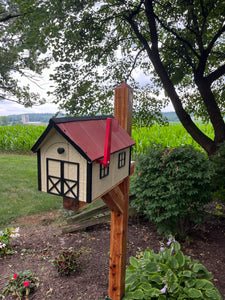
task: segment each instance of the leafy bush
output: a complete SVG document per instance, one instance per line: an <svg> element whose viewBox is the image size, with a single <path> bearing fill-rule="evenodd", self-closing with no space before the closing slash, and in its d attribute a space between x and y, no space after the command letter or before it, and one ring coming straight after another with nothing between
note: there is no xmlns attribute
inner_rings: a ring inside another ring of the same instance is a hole
<svg viewBox="0 0 225 300"><path fill-rule="evenodd" d="M21 297L26 296L28 296L32 291L33 293L34 288L39 286L39 281L38 277L35 277L33 273L28 270L24 270L26 271L21 271L13 275L12 274L10 279L5 286L3 290L3 294L7 295L11 293L17 297L17 299L21 299Z"/></svg>
<svg viewBox="0 0 225 300"><path fill-rule="evenodd" d="M211 179L213 175L213 171L210 163L206 158L204 154L197 151L190 146L182 146L175 148L164 148L157 145L148 148L146 153L139 156L137 160L135 176L132 180L133 191L136 195L136 199L132 201L132 205L154 223L156 224L160 233L171 234L178 234L181 238L185 237L192 223L200 223L204 210L204 205L211 201Z"/></svg>
<svg viewBox="0 0 225 300"><path fill-rule="evenodd" d="M220 144L219 148L215 154L212 158L213 166L215 170L215 174L213 182L213 187L215 191L214 194L214 198L215 198L223 202L225 202L225 157L225 142L224 142Z"/></svg>
<svg viewBox="0 0 225 300"><path fill-rule="evenodd" d="M124 300L143 299L155 299L159 300L174 299L203 299L205 300L222 299L222 298L218 291L210 281L213 277L203 265L196 260L191 261L190 257L184 255L180 249L180 244L170 237L168 244L171 248L166 248L162 243L158 254L149 249L139 255L140 258L130 257L130 265L127 269L126 276L126 283Z"/></svg>
<svg viewBox="0 0 225 300"><path fill-rule="evenodd" d="M82 252L82 251L75 252L74 250L67 250L69 251L64 251L60 253L58 257L53 260L53 264L54 264L56 268L58 273L62 276L64 275L68 275L72 272L74 272L81 268L78 263L78 259L80 256Z"/></svg>

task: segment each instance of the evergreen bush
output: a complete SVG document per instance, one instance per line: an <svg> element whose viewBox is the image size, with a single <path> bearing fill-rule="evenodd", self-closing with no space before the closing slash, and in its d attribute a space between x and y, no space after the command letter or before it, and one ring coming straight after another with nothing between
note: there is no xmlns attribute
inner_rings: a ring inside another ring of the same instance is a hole
<svg viewBox="0 0 225 300"><path fill-rule="evenodd" d="M131 203L138 211L142 213L150 220L157 225L158 232L161 233L177 235L181 238L185 237L192 223L200 223L204 212L204 205L212 201L211 192L211 181L214 173L210 163L204 154L197 151L191 146L182 146L174 148L163 148L159 145L152 145L145 153L140 155L137 159L135 174L132 180L132 187L136 197Z"/></svg>

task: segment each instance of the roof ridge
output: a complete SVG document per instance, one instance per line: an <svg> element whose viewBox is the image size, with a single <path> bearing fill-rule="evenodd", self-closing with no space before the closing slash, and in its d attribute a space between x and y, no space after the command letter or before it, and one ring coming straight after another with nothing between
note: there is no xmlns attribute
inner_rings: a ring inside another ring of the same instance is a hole
<svg viewBox="0 0 225 300"><path fill-rule="evenodd" d="M101 120L106 120L108 118L114 118L114 116L112 115L102 115L100 116L92 116L76 117L65 117L55 118L51 118L50 122L51 121L56 124L62 123L77 122L84 121Z"/></svg>

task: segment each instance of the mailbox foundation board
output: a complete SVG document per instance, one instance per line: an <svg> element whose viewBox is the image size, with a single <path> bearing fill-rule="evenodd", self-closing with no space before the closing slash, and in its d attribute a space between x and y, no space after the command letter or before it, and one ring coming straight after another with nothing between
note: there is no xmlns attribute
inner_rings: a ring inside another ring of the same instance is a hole
<svg viewBox="0 0 225 300"><path fill-rule="evenodd" d="M112 122L110 138L111 138L110 161L109 166L102 165L106 140L106 126L108 118L114 118L111 116L96 116L94 117L80 117L56 118L50 119L49 124L44 132L31 149L33 152L37 152L38 164L38 184L39 190L49 193L89 203L96 199L111 187L115 185L128 176L130 172L131 148L135 143L128 134L116 121Z"/></svg>

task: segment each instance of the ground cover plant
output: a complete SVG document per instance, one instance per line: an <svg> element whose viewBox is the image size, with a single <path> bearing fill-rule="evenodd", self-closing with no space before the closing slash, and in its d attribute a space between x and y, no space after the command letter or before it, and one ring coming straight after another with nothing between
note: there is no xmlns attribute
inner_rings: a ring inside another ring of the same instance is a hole
<svg viewBox="0 0 225 300"><path fill-rule="evenodd" d="M20 272L10 276L10 278L6 284L3 290L3 294L7 295L11 294L17 298L15 299L22 299L24 296L27 300L29 294L34 291L35 288L39 286L39 278L34 275L30 270L23 270L25 271L20 271Z"/></svg>
<svg viewBox="0 0 225 300"><path fill-rule="evenodd" d="M171 236L165 246L162 242L159 252L155 254L154 250L148 249L143 252L138 253L138 257L130 257L130 265L127 269L126 276L126 290L124 300L137 299L143 300L150 299L160 300L175 299L187 299L222 300L222 297L211 281L213 278L212 274L197 260L192 260L180 250L180 244Z"/></svg>

